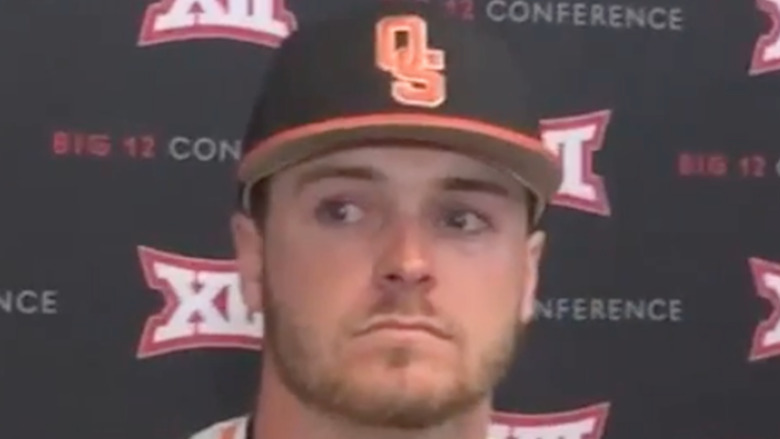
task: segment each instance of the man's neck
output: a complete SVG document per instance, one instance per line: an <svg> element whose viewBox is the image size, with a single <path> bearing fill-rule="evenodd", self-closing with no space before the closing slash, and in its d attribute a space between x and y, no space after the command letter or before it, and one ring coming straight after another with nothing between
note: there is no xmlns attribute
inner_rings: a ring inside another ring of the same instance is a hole
<svg viewBox="0 0 780 439"><path fill-rule="evenodd" d="M304 405L282 385L280 381L271 373L264 371L262 389L259 394L255 410L251 417L252 421L251 432L247 439L288 439L292 437L298 437L310 439L364 439L368 437L375 439L486 439L490 419L491 409L489 401L485 401L477 407L440 426L424 430L415 431L368 427L359 425L323 414Z"/></svg>

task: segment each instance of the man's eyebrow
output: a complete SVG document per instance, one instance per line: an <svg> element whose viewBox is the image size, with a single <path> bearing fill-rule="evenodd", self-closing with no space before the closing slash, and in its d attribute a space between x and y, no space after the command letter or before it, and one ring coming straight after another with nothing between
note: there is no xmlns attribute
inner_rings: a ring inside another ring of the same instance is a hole
<svg viewBox="0 0 780 439"><path fill-rule="evenodd" d="M324 165L315 167L304 172L298 177L295 186L296 193L300 192L307 186L322 180L335 178L352 179L368 181L378 181L386 179L384 175L374 168L361 166L348 166Z"/></svg>
<svg viewBox="0 0 780 439"><path fill-rule="evenodd" d="M383 181L387 179L385 175L375 168L364 166L322 165L310 169L302 173L297 179L295 186L296 193L300 192L307 186L322 180L339 178L368 181ZM506 186L499 183L484 179L465 177L443 177L438 183L439 187L446 191L459 192L474 192L485 193L508 198L512 198L512 193Z"/></svg>
<svg viewBox="0 0 780 439"><path fill-rule="evenodd" d="M441 186L444 190L462 192L480 192L510 198L511 196L510 190L505 186L501 184L487 180L474 178L456 177L447 177L442 180Z"/></svg>

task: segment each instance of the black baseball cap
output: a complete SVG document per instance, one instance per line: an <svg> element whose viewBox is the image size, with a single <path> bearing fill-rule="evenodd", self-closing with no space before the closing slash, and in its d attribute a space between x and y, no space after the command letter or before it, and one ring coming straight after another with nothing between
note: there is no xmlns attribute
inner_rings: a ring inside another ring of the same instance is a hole
<svg viewBox="0 0 780 439"><path fill-rule="evenodd" d="M287 38L276 51L251 114L238 171L241 207L250 211L252 185L282 169L321 154L347 146L383 142L432 144L480 159L510 173L534 195L533 219L537 221L558 188L562 178L558 158L539 140L539 113L532 102L532 89L522 65L515 60L516 54L498 37L481 29L478 24L450 16L444 8L411 0L366 0L366 6L342 17L302 26Z"/></svg>

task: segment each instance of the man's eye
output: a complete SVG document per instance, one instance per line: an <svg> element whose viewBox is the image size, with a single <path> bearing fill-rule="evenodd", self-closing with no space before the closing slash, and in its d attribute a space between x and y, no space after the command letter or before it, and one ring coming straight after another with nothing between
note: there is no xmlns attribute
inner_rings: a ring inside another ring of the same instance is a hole
<svg viewBox="0 0 780 439"><path fill-rule="evenodd" d="M444 226L448 228L453 228L468 233L477 233L483 230L489 226L489 223L480 215L472 211L466 210L459 209L446 211L442 220Z"/></svg>
<svg viewBox="0 0 780 439"><path fill-rule="evenodd" d="M353 223L358 221L363 218L364 212L355 204L347 201L335 200L329 200L319 204L316 210L316 215L319 220L328 223Z"/></svg>

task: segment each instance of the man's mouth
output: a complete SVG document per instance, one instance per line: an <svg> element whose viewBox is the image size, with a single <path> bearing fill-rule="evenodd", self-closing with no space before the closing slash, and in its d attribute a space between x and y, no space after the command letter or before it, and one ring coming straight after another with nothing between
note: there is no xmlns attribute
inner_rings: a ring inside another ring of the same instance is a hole
<svg viewBox="0 0 780 439"><path fill-rule="evenodd" d="M427 320L396 318L384 318L371 321L359 330L357 336L366 335L372 333L382 331L397 331L402 332L406 331L413 332L424 332L442 339L451 339L450 334L439 325Z"/></svg>

